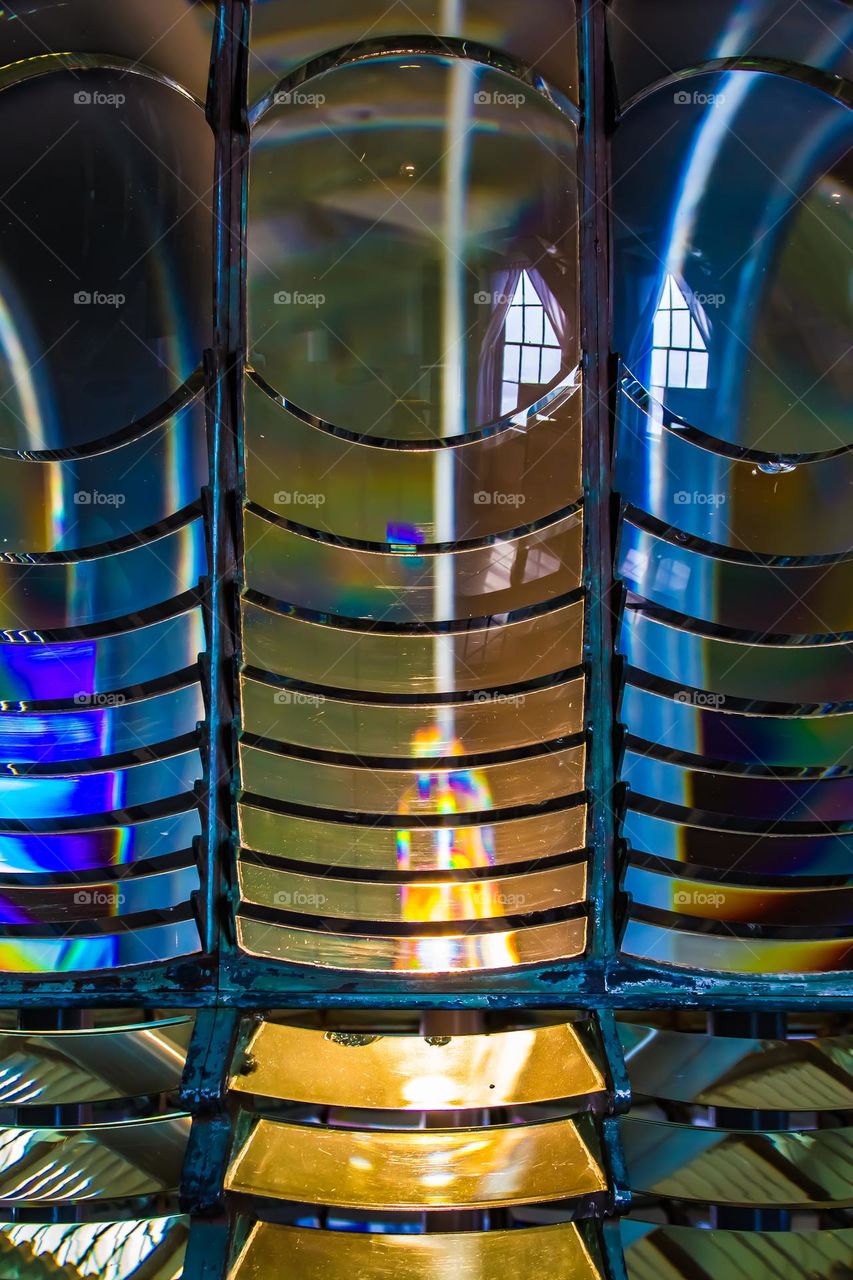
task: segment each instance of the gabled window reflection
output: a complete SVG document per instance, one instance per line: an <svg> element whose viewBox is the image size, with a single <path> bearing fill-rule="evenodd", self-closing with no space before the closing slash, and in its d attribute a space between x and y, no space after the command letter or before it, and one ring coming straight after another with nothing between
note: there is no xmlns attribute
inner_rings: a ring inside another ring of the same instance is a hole
<svg viewBox="0 0 853 1280"><path fill-rule="evenodd" d="M561 367L561 350L559 338L528 272L521 270L507 311L504 338L501 414L511 413L524 402L519 392L522 385L547 386L559 375Z"/></svg>
<svg viewBox="0 0 853 1280"><path fill-rule="evenodd" d="M669 273L666 277L653 322L653 346L651 364L651 383L653 388L706 389L708 385L708 354L707 345L699 324L692 313L685 294L675 277Z"/></svg>

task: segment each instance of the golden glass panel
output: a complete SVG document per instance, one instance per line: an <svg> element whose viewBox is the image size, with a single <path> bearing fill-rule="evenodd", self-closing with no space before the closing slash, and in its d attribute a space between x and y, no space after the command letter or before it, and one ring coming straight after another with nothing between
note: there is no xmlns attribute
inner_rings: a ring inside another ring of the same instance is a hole
<svg viewBox="0 0 853 1280"><path fill-rule="evenodd" d="M678 1032L623 1021L618 1027L633 1092L637 1095L681 1101L697 1105L762 1110L832 1110L853 1109L853 1035L775 1040Z"/></svg>
<svg viewBox="0 0 853 1280"><path fill-rule="evenodd" d="M752 1280L829 1280L849 1274L853 1266L853 1229L796 1231L711 1230L624 1220L620 1225L628 1280L741 1280L747 1276Z"/></svg>
<svg viewBox="0 0 853 1280"><path fill-rule="evenodd" d="M145 1119L61 1129L0 1128L0 1201L11 1203L58 1203L95 1199L121 1199L178 1190L184 1153L190 1129L190 1116L178 1115L167 1118Z"/></svg>
<svg viewBox="0 0 853 1280"><path fill-rule="evenodd" d="M345 812L385 813L406 816L426 816L446 812L447 796L464 785L470 792L470 812L536 804L583 790L585 749L583 745L498 764L480 766L475 769L435 767L426 763L420 770L360 768L309 760L240 744L241 784L245 791L277 800Z"/></svg>
<svg viewBox="0 0 853 1280"><path fill-rule="evenodd" d="M315 1230L257 1222L230 1273L229 1280L373 1280L431 1280L451 1274L459 1280L503 1280L508 1275L548 1274L561 1280L599 1280L601 1274L575 1224L569 1223L537 1228L485 1232L412 1234L369 1234Z"/></svg>
<svg viewBox="0 0 853 1280"><path fill-rule="evenodd" d="M768 1207L839 1207L853 1205L853 1129L842 1128L806 1131L726 1131L623 1116L620 1127L631 1190L639 1192L689 1201Z"/></svg>
<svg viewBox="0 0 853 1280"><path fill-rule="evenodd" d="M443 635L358 630L317 623L270 609L244 598L242 604L243 657L247 665L310 683L344 689L394 694L450 693L505 686L571 669L579 665L583 655L583 601L577 601L531 618L502 624L494 622Z"/></svg>
<svg viewBox="0 0 853 1280"><path fill-rule="evenodd" d="M581 585L583 545L582 513L578 511L534 532L503 538L486 546L436 553L410 554L351 548L319 541L246 510L244 516L246 585L262 594L298 607L340 616L398 623L437 622L473 619L530 607L572 592ZM439 579L452 578L452 599L442 605Z"/></svg>
<svg viewBox="0 0 853 1280"><path fill-rule="evenodd" d="M124 1027L108 1027L77 1031L28 1032L11 1030L0 1034L0 1103L6 1106L79 1104L174 1091L179 1087L194 1020L186 1017Z"/></svg>
<svg viewBox="0 0 853 1280"><path fill-rule="evenodd" d="M584 682L580 677L544 688L519 692L483 693L466 702L418 704L363 702L312 692L279 688L245 676L241 677L242 726L245 732L269 739L322 750L341 751L364 756L415 756L417 742L425 738L436 745L436 754L450 753L455 742L465 755L504 750L552 740L583 732Z"/></svg>
<svg viewBox="0 0 853 1280"><path fill-rule="evenodd" d="M581 397L579 384L570 387L562 400L552 402L520 429L516 423L484 438L447 448L400 449L379 447L337 436L290 413L250 378L245 381L245 491L247 499L282 517L336 536L374 543L398 543L404 534L426 545L447 541L447 517L437 509L452 504L454 541L485 538L544 519L580 500Z"/></svg>
<svg viewBox="0 0 853 1280"><path fill-rule="evenodd" d="M604 1090L607 1082L574 1024L567 1022L488 1034L458 1035L439 1040L410 1035L383 1035L360 1041L277 1022L263 1021L254 1032L244 1052L249 1072L232 1075L228 1087L236 1092L321 1105L365 1109L450 1111L527 1104L578 1097Z"/></svg>
<svg viewBox="0 0 853 1280"><path fill-rule="evenodd" d="M476 1129L388 1131L343 1129L258 1120L233 1160L226 1176L226 1188L235 1192L361 1210L473 1209L562 1199L605 1190L607 1181L591 1146L596 1137L587 1117L534 1124Z"/></svg>
<svg viewBox="0 0 853 1280"><path fill-rule="evenodd" d="M398 830L394 827L364 826L279 813L243 802L237 806L240 844L257 852L314 865L390 871L399 870ZM551 813L488 823L488 832L494 866L532 861L582 849L586 838L586 804ZM440 870L446 865L447 827L415 826L408 833L408 869L418 871ZM456 828L457 837L483 842L486 838L483 826Z"/></svg>
<svg viewBox="0 0 853 1280"><path fill-rule="evenodd" d="M246 904L312 916L342 918L365 922L445 923L519 916L577 905L586 899L586 865L582 864L501 877L468 880L388 881L349 880L325 875L310 875L259 865L240 858L237 867L241 901Z"/></svg>
<svg viewBox="0 0 853 1280"><path fill-rule="evenodd" d="M343 970L366 970L382 972L449 973L532 965L574 958L583 953L586 945L586 919L580 918L500 932L386 937L309 930L265 923L237 915L238 944L244 952L283 962Z"/></svg>

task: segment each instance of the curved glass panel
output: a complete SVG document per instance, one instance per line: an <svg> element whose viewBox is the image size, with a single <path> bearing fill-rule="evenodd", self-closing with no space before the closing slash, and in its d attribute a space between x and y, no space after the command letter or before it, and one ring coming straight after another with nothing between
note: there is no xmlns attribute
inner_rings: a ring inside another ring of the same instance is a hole
<svg viewBox="0 0 853 1280"><path fill-rule="evenodd" d="M50 1032L10 1031L0 1034L0 1100L4 1105L29 1106L78 1104L169 1092L178 1090L193 1026L193 1018L179 1017L126 1026Z"/></svg>
<svg viewBox="0 0 853 1280"><path fill-rule="evenodd" d="M583 538L582 519L578 512L533 533L501 539L481 548L418 555L417 545L399 554L357 549L320 542L247 511L244 516L246 578L250 588L278 600L314 611L402 624L470 619L527 608L562 596L580 587Z"/></svg>
<svg viewBox="0 0 853 1280"><path fill-rule="evenodd" d="M230 1275L231 1280L268 1280L274 1275L281 1280L339 1280L354 1273L362 1280L430 1280L439 1275L452 1273L460 1280L499 1280L508 1273L525 1275L544 1267L549 1274L571 1276L573 1280L600 1280L601 1273L576 1225L568 1223L538 1228L459 1233L443 1232L434 1235L354 1234L350 1232L295 1228L257 1222Z"/></svg>
<svg viewBox="0 0 853 1280"><path fill-rule="evenodd" d="M401 851L409 871L431 871L482 864L481 852L488 849L490 866L524 863L582 850L586 836L586 808L584 804L532 817L495 820L487 824L461 823L455 827L426 823L413 825L401 842L397 825L383 826L377 821L361 826L345 822L301 817L243 802L238 807L239 834L242 845L259 853L294 861L336 867L391 871L400 869Z"/></svg>
<svg viewBox="0 0 853 1280"><path fill-rule="evenodd" d="M4 1203L59 1203L78 1200L127 1198L177 1189L190 1124L188 1115L165 1118L126 1121L119 1125L94 1125L65 1129L7 1128L0 1130L0 1148L4 1155L0 1186L0 1200Z"/></svg>
<svg viewBox="0 0 853 1280"><path fill-rule="evenodd" d="M468 701L407 704L340 699L313 690L284 688L243 677L240 684L243 732L269 740L363 756L416 756L418 741L429 739L437 756L454 751L467 755L506 750L551 741L583 731L583 681L580 677L540 689L500 692L481 691ZM452 722L452 736L444 733Z"/></svg>
<svg viewBox="0 0 853 1280"><path fill-rule="evenodd" d="M849 408L852 386L848 353L853 337L847 276L853 241L850 157L853 121L849 108L827 92L784 76L741 70L692 76L643 98L625 114L613 142L613 192L615 349L621 352L631 373L676 415L717 440L778 455L821 454L853 445ZM637 159L642 156L642 181L638 181Z"/></svg>
<svg viewBox="0 0 853 1280"><path fill-rule="evenodd" d="M443 923L513 917L576 906L585 900L586 887L586 865L493 878L470 880L350 880L328 875L311 875L267 867L239 858L237 871L242 904L323 918L331 917L366 923Z"/></svg>
<svg viewBox="0 0 853 1280"><path fill-rule="evenodd" d="M94 55L120 56L154 70L189 89L200 101L205 96L210 59L211 33L204 9L187 0L117 0L55 0L18 0L12 12L7 8L0 29L0 59L5 64L45 55L47 51L85 50Z"/></svg>
<svg viewBox="0 0 853 1280"><path fill-rule="evenodd" d="M106 70L64 70L61 63L17 85L13 78L41 66L16 68L0 98L3 133L2 186L7 193L1 220L4 248L0 287L0 446L7 449L43 450L83 446L107 437L161 408L199 367L210 334L211 216L208 197L213 173L212 137L201 109L188 95L145 75Z"/></svg>
<svg viewBox="0 0 853 1280"><path fill-rule="evenodd" d="M599 1191L607 1184L589 1144L593 1133L583 1120L559 1120L548 1123L456 1131L406 1132L323 1128L321 1138L316 1126L277 1123L263 1119L256 1122L229 1169L225 1184L233 1190L308 1203L335 1203L344 1207L379 1209L471 1208L559 1199ZM440 1182L433 1173L436 1168L441 1170Z"/></svg>
<svg viewBox="0 0 853 1280"><path fill-rule="evenodd" d="M847 642L816 645L753 643L746 634L742 639L719 638L666 623L635 607L624 612L617 646L630 665L662 679L683 682L685 688L704 691L728 698L792 705L835 704L853 700L853 645Z"/></svg>
<svg viewBox="0 0 853 1280"><path fill-rule="evenodd" d="M568 116L525 82L475 61L418 53L382 55L329 70L287 91L255 122L250 170L248 241L250 362L272 388L301 409L341 428L377 438L419 440L460 437L530 408L578 365L577 268L576 132Z"/></svg>
<svg viewBox="0 0 853 1280"><path fill-rule="evenodd" d="M805 636L823 635L834 636L853 630L853 559L813 566L785 567L740 563L696 551L649 532L626 519L622 525L617 568L629 589L652 603L706 622L769 634Z"/></svg>
<svg viewBox="0 0 853 1280"><path fill-rule="evenodd" d="M580 499L581 401L579 384L522 423L509 426L483 438L446 448L384 448L343 438L287 412L247 378L245 447L247 499L285 518L337 536L376 543L432 543L483 538L538 521L571 505Z"/></svg>
<svg viewBox="0 0 853 1280"><path fill-rule="evenodd" d="M652 6L644 0L610 0L607 9L608 41L620 97L625 101L641 90L680 71L720 58L775 59L799 66L814 67L853 79L853 16L843 0L783 0L782 4L735 0L716 0L710 5L701 0L656 0Z"/></svg>
<svg viewBox="0 0 853 1280"><path fill-rule="evenodd" d="M262 922L238 915L236 922L239 946L249 954L302 965L340 970L445 974L537 964L577 957L586 947L586 919L579 918L541 925L528 925L519 929L481 933L386 937L352 933L336 934Z"/></svg>
<svg viewBox="0 0 853 1280"><path fill-rule="evenodd" d="M127 538L130 534L158 523L197 501L208 478L207 447L202 408L197 402L169 419L162 426L121 447L73 461L33 461L0 456L0 500L3 512L3 553L14 554L73 552Z"/></svg>
<svg viewBox="0 0 853 1280"><path fill-rule="evenodd" d="M793 1231L710 1230L626 1220L619 1224L623 1246L628 1280L642 1280L665 1273L691 1280L732 1280L749 1273L751 1280L801 1280L805 1277L829 1277L836 1271L848 1270L853 1253L853 1229ZM679 1260L672 1271L674 1255Z"/></svg>
<svg viewBox="0 0 853 1280"><path fill-rule="evenodd" d="M783 556L840 556L849 552L851 541L849 503L853 485L853 452L819 461L781 467L770 462L726 457L696 443L632 405L624 394L620 398L614 485L626 502L685 533L737 551Z"/></svg>
<svg viewBox="0 0 853 1280"><path fill-rule="evenodd" d="M624 1117L619 1121L625 1151L630 1185L636 1191L687 1200L761 1206L842 1206L851 1204L851 1130L842 1128L811 1132L787 1131L745 1133Z"/></svg>
<svg viewBox="0 0 853 1280"><path fill-rule="evenodd" d="M135 868L121 878L99 883L77 878L65 883L57 881L21 887L0 882L0 925L20 925L118 919L154 911L163 912L188 901L199 888L200 880L198 868L194 864L168 869Z"/></svg>
<svg viewBox="0 0 853 1280"><path fill-rule="evenodd" d="M606 1080L590 1053L581 1030L569 1022L489 1034L468 1034L436 1039L407 1035L351 1037L264 1020L253 1033L244 1053L252 1070L238 1071L229 1081L229 1089L241 1093L347 1108L446 1111L528 1104L604 1091Z"/></svg>
<svg viewBox="0 0 853 1280"><path fill-rule="evenodd" d="M807 780L772 777L748 777L713 771L709 768L688 768L672 762L629 751L625 754L622 776L632 792L683 807L742 816L747 819L765 819L775 823L787 821L818 825L853 820L853 778Z"/></svg>
<svg viewBox="0 0 853 1280"><path fill-rule="evenodd" d="M621 1021L616 1027L622 1044L634 1094L686 1102L697 1105L743 1109L798 1112L807 1101L810 1109L831 1111L853 1108L853 1039L848 1035L777 1040L678 1032Z"/></svg>
<svg viewBox="0 0 853 1280"><path fill-rule="evenodd" d="M75 775L0 777L0 821L18 821L28 818L44 818L72 817L82 814L105 814L133 806L148 804L190 791L202 771L199 750L186 750L172 755L99 772L94 771Z"/></svg>
<svg viewBox="0 0 853 1280"><path fill-rule="evenodd" d="M249 71L250 101L295 67L326 51L355 45L364 40L387 40L407 36L402 44L417 43L425 37L443 37L476 42L496 51L505 51L536 70L573 99L577 97L577 59L574 0L534 0L524 17L513 0L463 0L445 8L431 0L327 0L318 11L295 10L287 0L257 0L253 3Z"/></svg>
<svg viewBox="0 0 853 1280"><path fill-rule="evenodd" d="M181 1274L189 1229L189 1219L180 1217L155 1218L79 1223L43 1223L21 1222L0 1225L0 1248L6 1257L11 1254L16 1277L37 1276L27 1268L62 1268L61 1274L72 1280L88 1280L91 1276L103 1280L131 1280L152 1274L173 1277Z"/></svg>
<svg viewBox="0 0 853 1280"><path fill-rule="evenodd" d="M632 896L632 907L653 908L718 923L725 922L803 927L816 926L824 927L847 926L853 917L853 890L849 888L818 888L802 887L795 882L790 888L747 887L736 882L737 870L721 880L708 881L669 876L659 871L629 866L624 878L624 890Z"/></svg>
<svg viewBox="0 0 853 1280"><path fill-rule="evenodd" d="M242 614L243 652L247 664L265 671L339 689L411 694L449 693L501 687L575 668L582 658L584 605L579 600L527 618L505 622L494 620L459 631L437 634L372 630L350 630L305 619L244 599Z"/></svg>
<svg viewBox="0 0 853 1280"><path fill-rule="evenodd" d="M110 620L168 601L195 587L207 567L203 521L195 517L169 533L153 535L150 541L132 544L128 549L104 554L72 564L1 564L0 574L0 625L5 629L63 629Z"/></svg>
<svg viewBox="0 0 853 1280"><path fill-rule="evenodd" d="M622 951L631 956L658 964L736 974L789 975L849 971L853 966L853 929L846 937L826 939L771 939L754 937L744 938L689 931L673 928L671 922L661 926L629 918L621 944Z"/></svg>
<svg viewBox="0 0 853 1280"><path fill-rule="evenodd" d="M733 818L720 816L718 821L729 826L689 825L629 808L624 818L623 835L633 850L675 863L683 863L700 868L714 868L725 872L736 867L740 873L761 876L849 876L853 849L853 835L826 833L787 834L772 828L759 836L747 820L734 820L734 826L740 826L742 830L729 829L733 824Z"/></svg>
<svg viewBox="0 0 853 1280"><path fill-rule="evenodd" d="M132 930L122 925L117 932L83 933L65 936L0 936L0 971L24 974L84 973L95 970L107 970L171 961L201 951L201 944L196 920L189 916L187 906L185 915L168 922L146 925L134 924Z"/></svg>
<svg viewBox="0 0 853 1280"><path fill-rule="evenodd" d="M707 757L709 761L726 761L767 771L774 767L800 769L824 768L842 772L853 767L853 718L850 714L798 717L750 715L727 712L725 695L707 695L708 703L694 690L681 690L672 695L659 694L628 684L623 691L620 717L630 734L654 742L658 747Z"/></svg>
<svg viewBox="0 0 853 1280"><path fill-rule="evenodd" d="M5 832L0 834L0 873L5 876L19 873L25 875L44 873L54 875L115 868L144 860L190 849L195 838L201 834L200 815L191 797L187 796L183 803L184 812L166 814L133 824L98 827L87 830Z"/></svg>
<svg viewBox="0 0 853 1280"><path fill-rule="evenodd" d="M240 749L240 763L243 788L253 794L295 804L333 809L342 813L369 812L403 816L424 817L448 813L448 799L457 795L460 811L470 814L509 807L542 803L552 798L582 791L585 754L583 746L549 751L539 755L495 764L450 767L444 760L425 759L419 769L357 768L240 745Z"/></svg>
<svg viewBox="0 0 853 1280"><path fill-rule="evenodd" d="M117 692L100 706L98 697L81 688L75 693L73 708L51 713L36 713L25 708L0 710L0 769L9 764L47 764L53 762L78 762L90 757L109 756L168 741L195 732L198 722L205 717L201 685L193 683L170 691L136 699Z"/></svg>

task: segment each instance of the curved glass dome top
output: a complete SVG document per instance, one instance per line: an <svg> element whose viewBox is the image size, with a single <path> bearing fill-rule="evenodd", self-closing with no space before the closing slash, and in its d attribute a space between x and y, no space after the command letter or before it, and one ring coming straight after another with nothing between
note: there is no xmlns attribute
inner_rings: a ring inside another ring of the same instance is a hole
<svg viewBox="0 0 853 1280"><path fill-rule="evenodd" d="M303 412L358 435L402 441L446 439L468 435L529 409L568 378L578 364L576 130L568 114L526 83L503 71L462 58L395 52L339 66L277 94L255 122L250 177L248 247L250 363L270 389Z"/></svg>
<svg viewBox="0 0 853 1280"><path fill-rule="evenodd" d="M853 338L849 265L853 244L853 117L844 102L811 84L787 76L740 70L695 75L664 85L627 110L614 139L613 225L615 248L615 345L633 374L665 410L724 444L782 458L835 452L853 443L848 407L853 387L849 352Z"/></svg>
<svg viewBox="0 0 853 1280"><path fill-rule="evenodd" d="M80 55L31 58L0 73L0 124L4 139L0 185L6 193L0 214L0 450L36 452L86 449L98 441L132 435L132 424L150 425L174 410L210 339L212 137L201 106L186 90L127 60Z"/></svg>
<svg viewBox="0 0 853 1280"><path fill-rule="evenodd" d="M253 100L279 78L318 55L375 41L463 40L505 52L547 77L550 82L576 101L578 92L576 9L574 0L529 0L523 7L514 0L455 0L451 5L433 0L325 0L314 6L295 5L289 0L254 0L251 7L251 39L249 49L249 101Z"/></svg>

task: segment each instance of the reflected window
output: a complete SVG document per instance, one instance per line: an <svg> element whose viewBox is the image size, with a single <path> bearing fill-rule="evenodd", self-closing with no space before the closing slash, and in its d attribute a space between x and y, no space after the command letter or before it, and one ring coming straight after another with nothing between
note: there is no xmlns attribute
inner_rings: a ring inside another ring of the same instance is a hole
<svg viewBox="0 0 853 1280"><path fill-rule="evenodd" d="M699 324L692 314L685 294L674 276L667 275L653 322L653 345L651 365L651 382L653 388L706 389L708 384L708 349Z"/></svg>
<svg viewBox="0 0 853 1280"><path fill-rule="evenodd" d="M502 414L512 413L523 401L518 392L521 385L547 385L557 377L561 368L561 351L559 339L527 271L521 271L506 316L502 379Z"/></svg>

